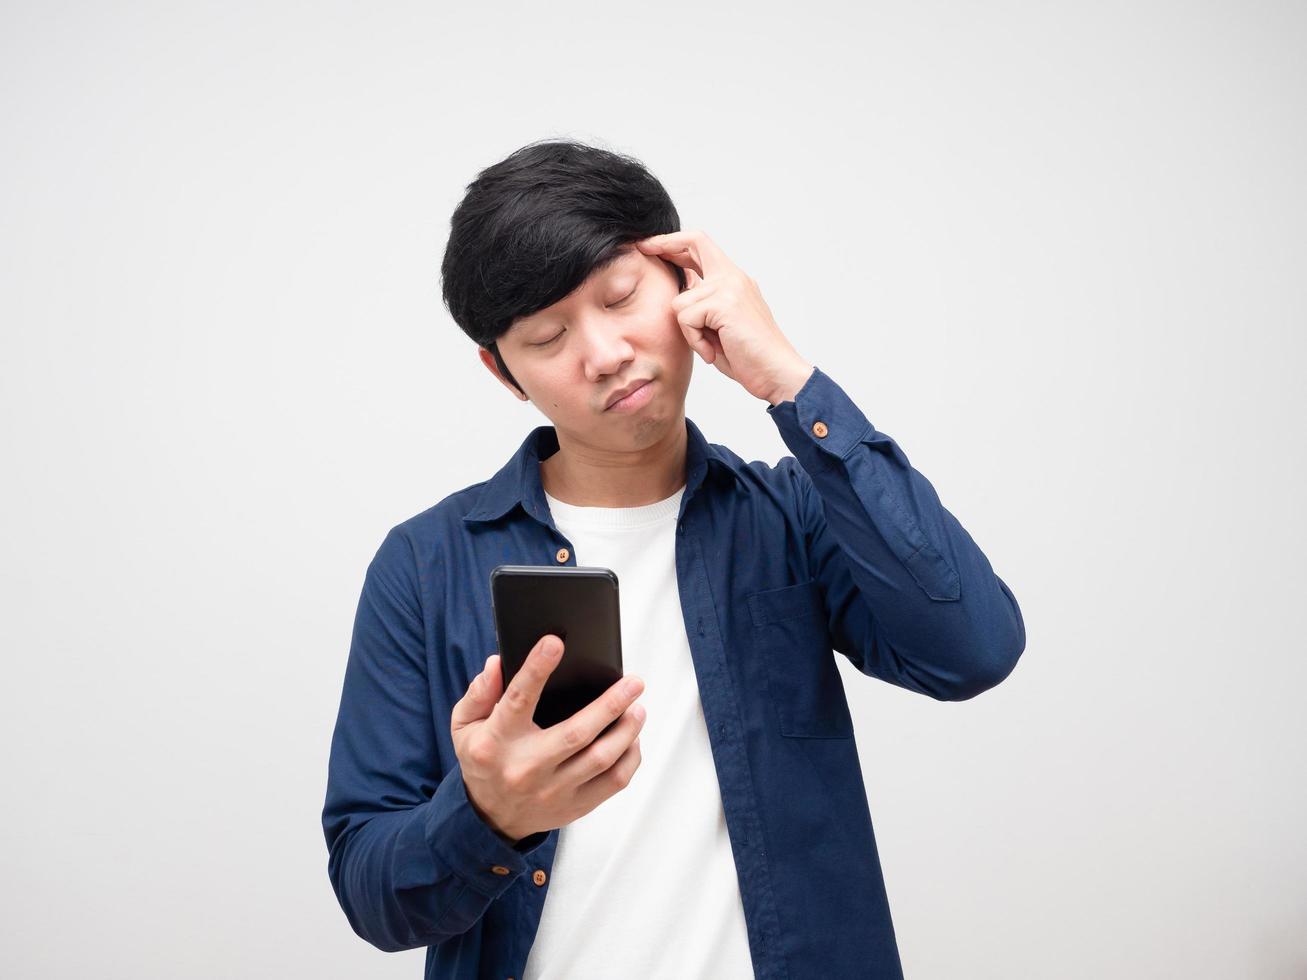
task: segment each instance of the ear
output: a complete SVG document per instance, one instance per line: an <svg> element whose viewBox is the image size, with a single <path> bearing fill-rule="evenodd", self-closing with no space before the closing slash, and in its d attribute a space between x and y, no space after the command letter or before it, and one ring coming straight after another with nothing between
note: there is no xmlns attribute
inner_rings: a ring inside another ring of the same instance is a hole
<svg viewBox="0 0 1307 980"><path fill-rule="evenodd" d="M521 402L530 400L510 382L506 379L500 371L493 355L487 348L478 347L479 359L498 381L502 384Z"/></svg>

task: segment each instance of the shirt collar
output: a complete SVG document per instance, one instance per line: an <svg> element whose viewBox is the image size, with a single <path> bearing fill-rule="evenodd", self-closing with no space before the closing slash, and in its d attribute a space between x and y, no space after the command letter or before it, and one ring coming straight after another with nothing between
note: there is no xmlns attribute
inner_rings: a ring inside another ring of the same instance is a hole
<svg viewBox="0 0 1307 980"><path fill-rule="evenodd" d="M494 521L520 504L527 513L548 526L553 526L540 477L539 462L558 450L557 432L553 425L538 426L527 436L511 459L485 484L474 506L461 520L469 523ZM742 465L729 451L708 442L694 423L687 416L685 420L687 430L686 487L682 502L682 513L686 503L711 471L735 476Z"/></svg>

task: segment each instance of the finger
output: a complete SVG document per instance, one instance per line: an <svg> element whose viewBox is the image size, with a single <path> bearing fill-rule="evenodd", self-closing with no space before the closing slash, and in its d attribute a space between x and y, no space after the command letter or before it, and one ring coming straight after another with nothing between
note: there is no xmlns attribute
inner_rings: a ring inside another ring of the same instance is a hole
<svg viewBox="0 0 1307 980"><path fill-rule="evenodd" d="M456 731L469 724L489 717L499 696L497 685L498 677L498 655L492 655L481 672L472 679L464 695L454 705L451 711L451 731ZM489 676L493 668L494 680Z"/></svg>
<svg viewBox="0 0 1307 980"><path fill-rule="evenodd" d="M712 344L707 341L704 329L692 327L680 324L684 338L693 351L698 354L705 363L711 364L714 356L714 349Z"/></svg>
<svg viewBox="0 0 1307 980"><path fill-rule="evenodd" d="M494 709L493 716L508 724L521 727L533 724L533 716L541 693L549 676L561 660L564 645L561 639L553 634L547 634L538 640L505 690Z"/></svg>
<svg viewBox="0 0 1307 980"><path fill-rule="evenodd" d="M704 270L698 254L691 245L673 245L657 241L665 236L656 236L637 243L641 251L647 254L656 255L687 270L687 285L691 275L704 278Z"/></svg>
<svg viewBox="0 0 1307 980"><path fill-rule="evenodd" d="M638 736L626 749L613 765L603 772L577 787L576 795L583 803L587 803L595 796L601 802L629 784L641 762L641 752Z"/></svg>
<svg viewBox="0 0 1307 980"><path fill-rule="evenodd" d="M645 719L645 710L642 704L632 704L621 716L610 730L604 732L558 767L556 775L573 785L580 785L610 768L642 731Z"/></svg>
<svg viewBox="0 0 1307 980"><path fill-rule="evenodd" d="M556 764L560 764L592 743L609 724L622 716L644 689L644 681L636 675L628 675L612 685L602 694L570 717L546 729L549 736L545 751Z"/></svg>
<svg viewBox="0 0 1307 980"><path fill-rule="evenodd" d="M651 236L635 243L642 252L661 255L669 260L684 265L692 261L692 266L702 277L709 278L725 270L732 264L723 252L703 231L695 229Z"/></svg>
<svg viewBox="0 0 1307 980"><path fill-rule="evenodd" d="M694 285L681 292L671 300L671 307L678 313L699 301L716 292L717 284L699 280Z"/></svg>
<svg viewBox="0 0 1307 980"><path fill-rule="evenodd" d="M718 348L705 334L713 329L709 321L715 308L711 296L705 296L699 301L692 303L677 314L677 319L688 344L709 364L713 364Z"/></svg>

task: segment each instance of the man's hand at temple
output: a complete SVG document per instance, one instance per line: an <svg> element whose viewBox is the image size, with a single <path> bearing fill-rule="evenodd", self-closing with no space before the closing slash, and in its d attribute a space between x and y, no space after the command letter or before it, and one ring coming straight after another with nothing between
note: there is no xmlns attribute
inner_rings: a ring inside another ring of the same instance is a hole
<svg viewBox="0 0 1307 980"><path fill-rule="evenodd" d="M746 389L751 394L774 405L792 399L811 375L814 367L802 357L784 335L763 298L756 282L735 265L704 232L695 230L653 236L634 243L643 254L654 255L685 269L687 286L671 303L687 342L700 357Z"/></svg>

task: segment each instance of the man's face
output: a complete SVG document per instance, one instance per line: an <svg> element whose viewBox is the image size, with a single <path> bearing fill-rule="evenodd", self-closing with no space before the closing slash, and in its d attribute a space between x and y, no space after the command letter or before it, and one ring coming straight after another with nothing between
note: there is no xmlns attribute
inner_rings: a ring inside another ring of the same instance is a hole
<svg viewBox="0 0 1307 980"><path fill-rule="evenodd" d="M499 353L526 395L562 434L589 448L616 451L640 450L659 441L682 419L685 398L693 368L693 356L670 305L678 290L677 276L671 264L627 246L611 264L589 276L575 291L553 305L517 320L498 341ZM646 390L636 392L634 402L608 407L616 393L647 379ZM480 349L481 361L520 399L521 395L499 373L489 350Z"/></svg>

